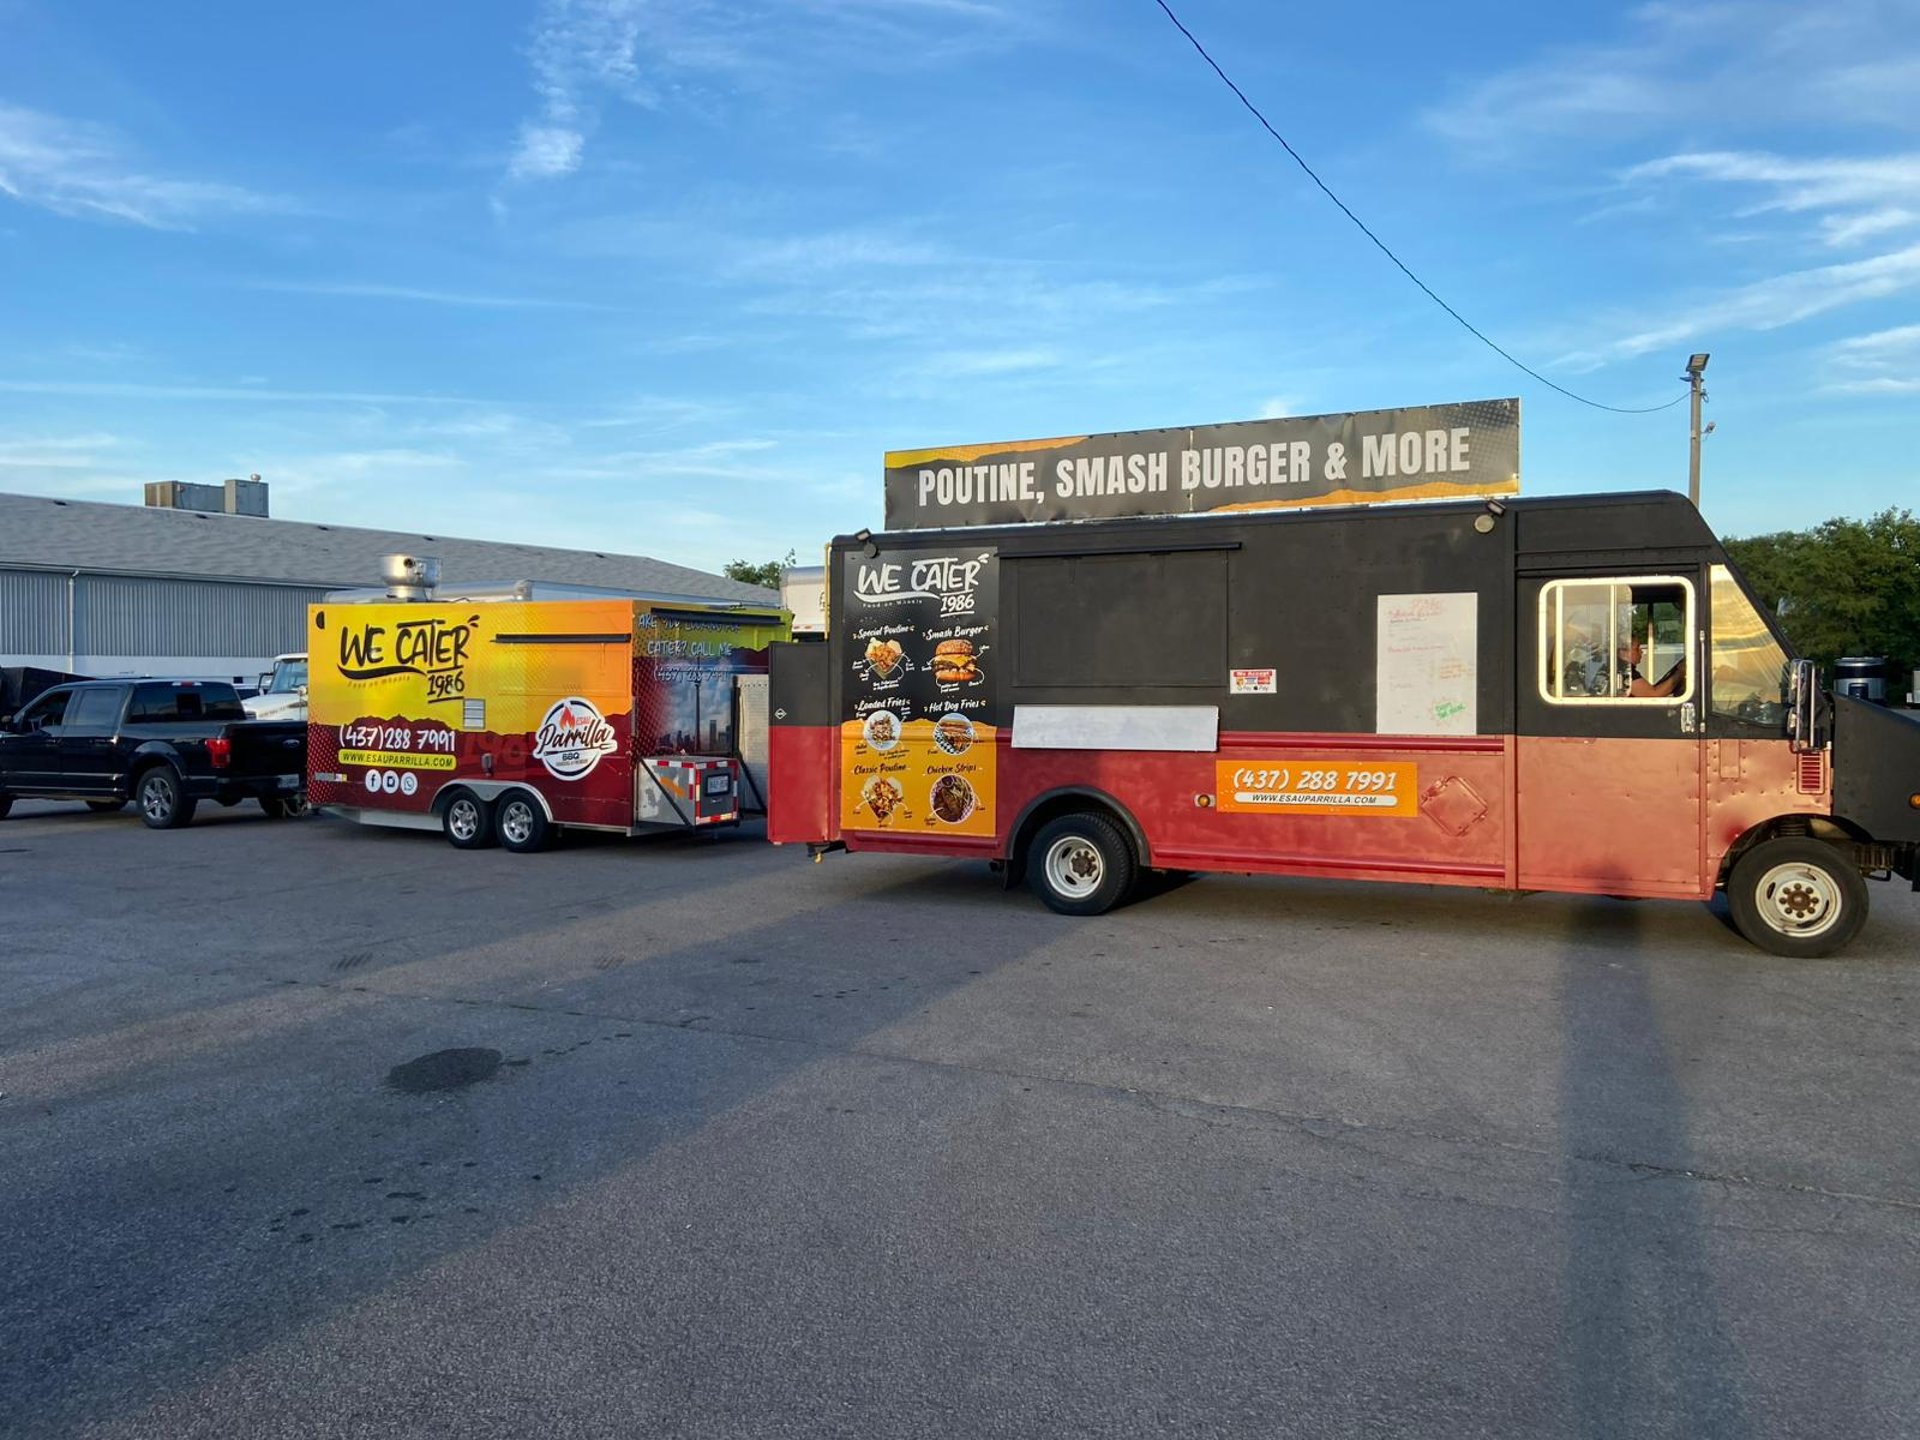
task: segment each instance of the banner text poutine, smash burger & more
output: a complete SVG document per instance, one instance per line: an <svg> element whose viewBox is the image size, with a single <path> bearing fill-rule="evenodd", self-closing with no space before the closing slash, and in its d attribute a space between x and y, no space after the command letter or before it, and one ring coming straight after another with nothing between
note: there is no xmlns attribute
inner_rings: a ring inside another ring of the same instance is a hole
<svg viewBox="0 0 1920 1440"><path fill-rule="evenodd" d="M1518 399L1376 411L890 453L886 461L886 523L889 530L1205 512L1209 510L1517 493L1519 486Z"/></svg>

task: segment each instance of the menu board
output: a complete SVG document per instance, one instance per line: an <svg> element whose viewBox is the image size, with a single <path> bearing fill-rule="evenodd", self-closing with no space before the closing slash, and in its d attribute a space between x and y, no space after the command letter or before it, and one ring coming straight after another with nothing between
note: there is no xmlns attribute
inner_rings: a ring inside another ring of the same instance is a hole
<svg viewBox="0 0 1920 1440"><path fill-rule="evenodd" d="M1468 592L1378 596L1376 646L1377 734L1470 735L1477 734L1478 653L1477 594Z"/></svg>
<svg viewBox="0 0 1920 1440"><path fill-rule="evenodd" d="M848 672L841 676L841 830L988 837L995 834L997 746L996 697L999 559L996 549L964 548L847 556L835 624L846 636L838 652Z"/></svg>

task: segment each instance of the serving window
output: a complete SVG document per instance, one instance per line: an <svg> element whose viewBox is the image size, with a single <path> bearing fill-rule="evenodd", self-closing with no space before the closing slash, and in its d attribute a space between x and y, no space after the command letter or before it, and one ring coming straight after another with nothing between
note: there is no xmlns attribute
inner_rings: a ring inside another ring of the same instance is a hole
<svg viewBox="0 0 1920 1440"><path fill-rule="evenodd" d="M1676 576L1555 580L1542 587L1539 610L1539 690L1546 702L1557 705L1676 706L1693 699L1697 681L1689 662L1690 638L1695 632L1695 589L1690 580Z"/></svg>
<svg viewBox="0 0 1920 1440"><path fill-rule="evenodd" d="M1223 550L1020 558L1009 554L1019 616L1013 667L1016 686L1035 689L1094 688L1130 689L1220 688L1226 675L1227 553Z"/></svg>

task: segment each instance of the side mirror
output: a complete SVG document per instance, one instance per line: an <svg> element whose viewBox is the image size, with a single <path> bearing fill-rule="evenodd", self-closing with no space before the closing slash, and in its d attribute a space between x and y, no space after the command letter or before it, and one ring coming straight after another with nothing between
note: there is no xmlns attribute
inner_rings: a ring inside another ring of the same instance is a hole
<svg viewBox="0 0 1920 1440"><path fill-rule="evenodd" d="M1788 682L1788 731L1793 753L1807 753L1824 749L1826 742L1821 722L1824 717L1818 669L1811 660L1797 659L1790 662Z"/></svg>

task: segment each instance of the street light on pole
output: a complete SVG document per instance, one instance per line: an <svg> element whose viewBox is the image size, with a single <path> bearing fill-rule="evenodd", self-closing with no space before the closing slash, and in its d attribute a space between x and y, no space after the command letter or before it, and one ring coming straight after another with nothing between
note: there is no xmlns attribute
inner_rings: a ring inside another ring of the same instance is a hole
<svg viewBox="0 0 1920 1440"><path fill-rule="evenodd" d="M1690 382L1691 400L1689 496L1697 511L1700 505L1701 437L1701 408L1704 397L1703 378L1710 356L1707 352L1698 352L1691 355L1687 363L1685 379Z"/></svg>

